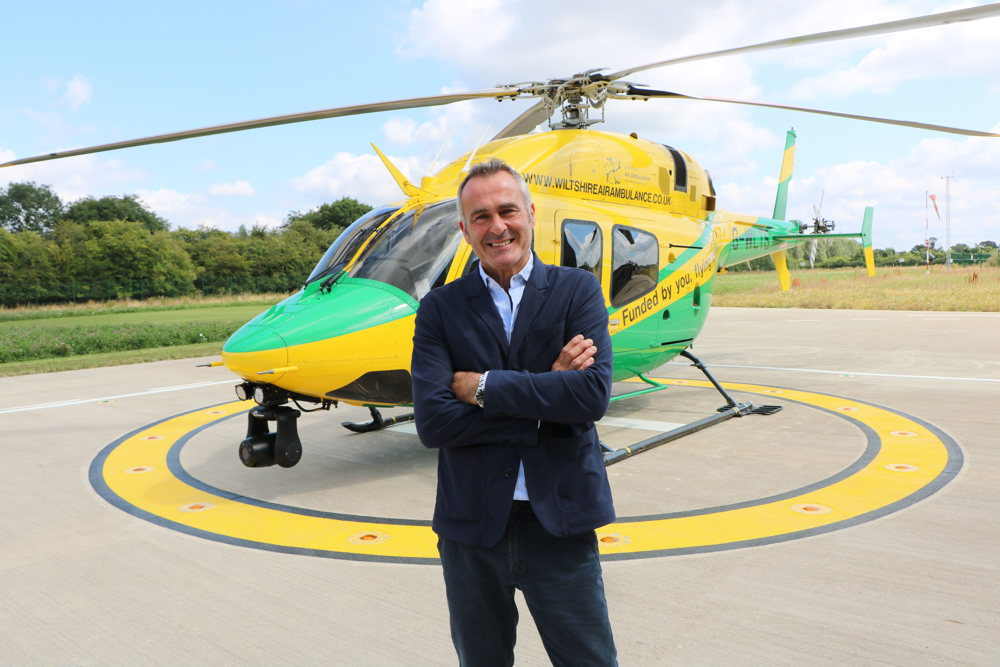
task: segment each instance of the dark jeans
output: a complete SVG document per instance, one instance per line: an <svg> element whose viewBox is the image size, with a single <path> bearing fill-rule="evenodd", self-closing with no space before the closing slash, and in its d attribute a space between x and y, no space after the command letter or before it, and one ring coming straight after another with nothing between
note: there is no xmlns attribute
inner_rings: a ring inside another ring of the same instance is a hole
<svg viewBox="0 0 1000 667"><path fill-rule="evenodd" d="M489 548L475 547L440 538L438 544L442 562L451 622L451 633L462 666L513 665L518 614L513 591L520 588L553 665L617 665L616 652L608 616L595 531L568 537L554 537L543 528L527 503L516 502L506 532L497 545Z"/></svg>

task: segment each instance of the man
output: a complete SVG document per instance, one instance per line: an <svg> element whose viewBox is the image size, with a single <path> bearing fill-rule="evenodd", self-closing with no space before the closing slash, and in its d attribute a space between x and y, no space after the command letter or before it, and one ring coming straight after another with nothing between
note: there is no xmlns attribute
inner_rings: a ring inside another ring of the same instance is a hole
<svg viewBox="0 0 1000 667"><path fill-rule="evenodd" d="M412 366L415 425L425 446L439 449L438 486L433 526L437 533L455 646L462 665L513 665L517 615L513 590L520 589L554 665L616 665L616 659L594 529L615 520L612 498L594 421L604 416L610 398L612 363L607 311L597 278L585 271L543 264L531 250L535 210L523 178L511 167L496 159L473 166L457 192L461 231L480 261L477 270L426 295L417 311Z"/></svg>

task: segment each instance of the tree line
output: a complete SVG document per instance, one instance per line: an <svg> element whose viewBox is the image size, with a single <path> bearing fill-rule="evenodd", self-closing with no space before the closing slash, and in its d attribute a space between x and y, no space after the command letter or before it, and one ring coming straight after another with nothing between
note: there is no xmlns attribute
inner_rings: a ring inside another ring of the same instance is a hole
<svg viewBox="0 0 1000 667"><path fill-rule="evenodd" d="M66 205L50 187L25 181L0 189L0 306L24 304L241 292L291 292L303 283L320 257L342 230L372 207L346 197L303 213L292 211L276 230L257 226L231 233L210 228L172 230L168 222L145 207L135 195L86 197ZM811 265L821 269L864 265L861 243L848 239L818 240ZM874 250L876 266L924 265L926 256L925 244L918 244L908 251ZM958 243L951 248L954 261L990 256L990 264L997 262L997 243L985 240L973 247ZM810 267L811 243L789 249L790 268ZM767 257L729 268L735 270L772 270L772 260ZM947 253L931 238L932 264L944 264Z"/></svg>
<svg viewBox="0 0 1000 667"><path fill-rule="evenodd" d="M861 267L865 265L862 243L851 239L838 238L834 239L817 239L814 252L810 243L794 246L787 251L787 260L790 269ZM933 265L945 265L947 260L947 253L934 236L927 242L913 246L910 250L898 251L891 248L873 249L875 266L925 266L928 262L928 249L930 254L929 263ZM986 239L972 247L961 243L950 246L953 264L996 264L998 260L998 243ZM730 271L769 270L774 268L773 261L769 256L728 268ZM814 255L810 263L810 254Z"/></svg>
<svg viewBox="0 0 1000 667"><path fill-rule="evenodd" d="M317 260L344 228L372 207L346 197L304 213L293 211L277 229L242 227L234 233L204 227L196 229L171 229L168 222L148 209L133 195L84 198L65 205L49 186L26 182L0 189L0 305L11 306L19 304L222 293L232 291L289 292L303 284Z"/></svg>

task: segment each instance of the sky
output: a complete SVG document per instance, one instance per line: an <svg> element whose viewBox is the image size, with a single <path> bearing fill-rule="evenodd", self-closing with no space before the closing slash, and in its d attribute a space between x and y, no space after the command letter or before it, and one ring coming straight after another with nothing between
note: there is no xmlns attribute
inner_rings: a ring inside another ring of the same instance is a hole
<svg viewBox="0 0 1000 667"><path fill-rule="evenodd" d="M5 35L0 45L0 162L56 151L270 116L565 77L596 67L616 71L669 58L980 5L929 0L746 1L578 0L572 4L532 0L370 0L364 3L309 0L145 3L97 1L14 3L4 9ZM931 236L944 243L1000 242L1000 138L973 138L794 112L697 101L608 101L600 129L638 135L684 150L712 173L720 209L768 217L771 211L787 129L797 132L795 173L790 190L788 218L811 221L816 206L840 231L858 231L865 206L875 206L874 247L908 250ZM134 195L177 229L276 227L294 212L304 212L346 196L374 206L400 199L400 191L371 148L375 143L414 183L499 131L533 102L481 100L440 107L322 120L0 169L0 188L27 181L50 186L67 204L84 197ZM1000 17L973 22L701 61L636 73L627 79L638 85L688 94L768 102L917 121L1000 133ZM936 195L940 218L929 204L927 194Z"/></svg>

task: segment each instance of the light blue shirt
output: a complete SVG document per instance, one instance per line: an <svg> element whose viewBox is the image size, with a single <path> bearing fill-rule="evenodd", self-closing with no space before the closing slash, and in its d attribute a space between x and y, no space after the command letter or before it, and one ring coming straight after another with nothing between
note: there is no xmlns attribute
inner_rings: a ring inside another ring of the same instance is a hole
<svg viewBox="0 0 1000 667"><path fill-rule="evenodd" d="M511 278L509 290L505 290L494 279L487 275L480 261L479 272L489 292L503 324L507 340L509 342L525 287L530 276L533 266L533 254L529 254L527 263L518 273ZM513 500L528 500L528 496L525 483L523 462L521 462L513 496Z"/></svg>

